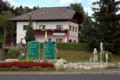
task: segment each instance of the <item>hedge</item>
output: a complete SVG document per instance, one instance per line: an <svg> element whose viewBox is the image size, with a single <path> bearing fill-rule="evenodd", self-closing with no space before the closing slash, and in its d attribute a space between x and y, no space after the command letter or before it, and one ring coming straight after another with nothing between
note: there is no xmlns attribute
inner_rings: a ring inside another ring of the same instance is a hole
<svg viewBox="0 0 120 80"><path fill-rule="evenodd" d="M75 50L86 51L90 51L91 49L90 45L89 45L86 43L58 43L57 44L56 43L57 49L64 50ZM43 43L40 44L41 48L43 48Z"/></svg>
<svg viewBox="0 0 120 80"><path fill-rule="evenodd" d="M57 43L57 47L58 49L67 50L77 50L86 51L90 51L91 50L89 45L85 43Z"/></svg>

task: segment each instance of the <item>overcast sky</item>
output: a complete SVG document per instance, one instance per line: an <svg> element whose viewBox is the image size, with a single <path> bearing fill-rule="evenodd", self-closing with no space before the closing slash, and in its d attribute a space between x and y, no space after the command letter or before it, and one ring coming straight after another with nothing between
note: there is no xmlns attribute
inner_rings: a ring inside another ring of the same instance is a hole
<svg viewBox="0 0 120 80"><path fill-rule="evenodd" d="M90 9L93 7L92 2L97 1L99 0L5 0L8 1L13 5L16 6L21 6L19 5L31 7L35 6L44 7L59 7L60 5L60 7L64 6L68 6L72 3L81 3L85 11L90 15L94 12Z"/></svg>

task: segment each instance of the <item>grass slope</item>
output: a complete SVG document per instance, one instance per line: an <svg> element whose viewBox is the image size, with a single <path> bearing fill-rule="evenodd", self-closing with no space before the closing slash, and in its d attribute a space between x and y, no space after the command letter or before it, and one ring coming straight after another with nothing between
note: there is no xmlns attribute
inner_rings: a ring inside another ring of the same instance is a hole
<svg viewBox="0 0 120 80"><path fill-rule="evenodd" d="M60 56L62 58L66 59L67 61L74 62L85 61L89 61L90 56L92 55L91 52L84 51L80 51L68 50L59 50L58 52L58 56Z"/></svg>
<svg viewBox="0 0 120 80"><path fill-rule="evenodd" d="M84 51L68 50L58 50L58 54L57 55L66 60L70 62L84 62L89 61L90 57L92 57L92 52ZM111 62L120 62L120 55L115 55L113 54Z"/></svg>

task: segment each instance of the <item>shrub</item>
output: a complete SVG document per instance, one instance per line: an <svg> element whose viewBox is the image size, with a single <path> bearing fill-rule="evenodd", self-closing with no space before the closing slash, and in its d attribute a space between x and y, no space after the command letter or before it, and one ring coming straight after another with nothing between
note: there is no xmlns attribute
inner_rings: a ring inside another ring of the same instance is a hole
<svg viewBox="0 0 120 80"><path fill-rule="evenodd" d="M102 54L102 59L105 63L106 59L106 54L108 54L108 61L111 61L112 57L112 53L108 51L103 51L99 53L99 55Z"/></svg>
<svg viewBox="0 0 120 80"><path fill-rule="evenodd" d="M10 49L8 52L8 58L17 58L20 54L20 50L16 49Z"/></svg>
<svg viewBox="0 0 120 80"><path fill-rule="evenodd" d="M90 51L90 46L88 44L84 43L57 43L57 47L58 49L67 50L77 50L86 51Z"/></svg>
<svg viewBox="0 0 120 80"><path fill-rule="evenodd" d="M0 40L0 48L2 48L3 42L4 41Z"/></svg>

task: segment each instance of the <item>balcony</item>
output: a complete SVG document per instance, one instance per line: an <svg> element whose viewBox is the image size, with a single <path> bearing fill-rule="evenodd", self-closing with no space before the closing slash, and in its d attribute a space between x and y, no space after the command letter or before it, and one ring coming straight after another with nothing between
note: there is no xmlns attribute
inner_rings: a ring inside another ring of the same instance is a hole
<svg viewBox="0 0 120 80"><path fill-rule="evenodd" d="M41 35L45 35L46 30L47 31L47 35L53 35L55 33L63 33L67 34L68 30L69 29L46 29L44 30L38 29L35 30L35 35L38 35L36 36Z"/></svg>

